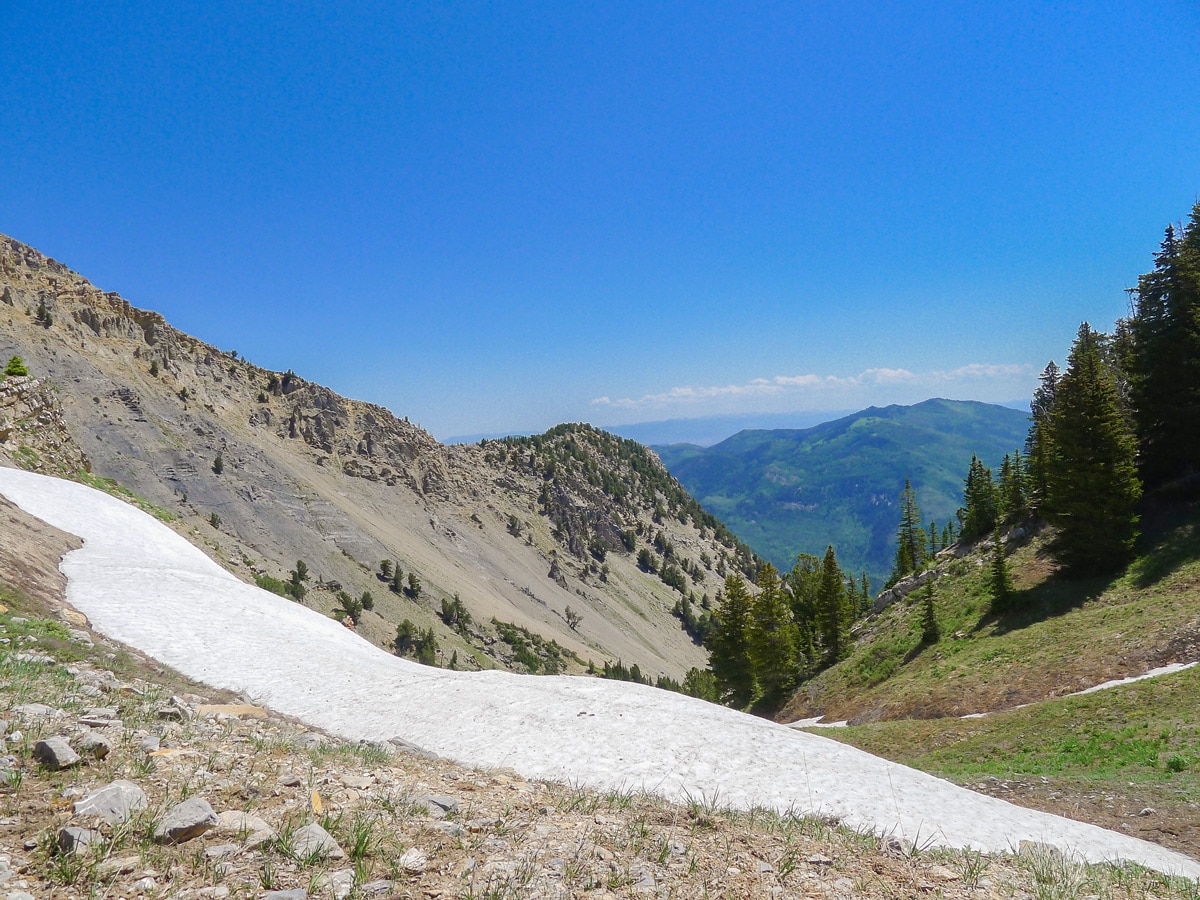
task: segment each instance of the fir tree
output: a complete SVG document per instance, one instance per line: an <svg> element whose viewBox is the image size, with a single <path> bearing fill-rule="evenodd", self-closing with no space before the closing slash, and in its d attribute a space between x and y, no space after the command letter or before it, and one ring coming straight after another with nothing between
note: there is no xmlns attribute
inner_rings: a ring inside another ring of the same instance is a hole
<svg viewBox="0 0 1200 900"><path fill-rule="evenodd" d="M994 527L996 520L996 504L995 487L990 470L973 454L964 488L964 508L962 516L961 538L965 541L975 541Z"/></svg>
<svg viewBox="0 0 1200 900"><path fill-rule="evenodd" d="M1026 439L1026 503L1035 511L1039 509L1047 493L1046 478L1051 449L1049 442L1049 415L1055 399L1060 372L1054 361L1049 361L1039 378L1039 385L1030 404L1031 416L1030 430Z"/></svg>
<svg viewBox="0 0 1200 900"><path fill-rule="evenodd" d="M852 614L847 600L844 577L838 565L834 550L831 544L827 549L821 566L820 579L816 601L818 629L827 664L831 664L847 657L850 650L850 626L852 622Z"/></svg>
<svg viewBox="0 0 1200 900"><path fill-rule="evenodd" d="M925 550L926 536L921 524L922 519L915 492L910 482L906 477L905 486L900 499L901 519L897 534L898 543L892 578L894 582L918 570L923 566L926 557Z"/></svg>
<svg viewBox="0 0 1200 900"><path fill-rule="evenodd" d="M1005 522L1014 522L1023 517L1027 511L1025 495L1023 462L1018 450L1010 454L1006 454L1001 467L997 498L998 518Z"/></svg>
<svg viewBox="0 0 1200 900"><path fill-rule="evenodd" d="M1067 371L1059 381L1047 427L1051 450L1047 468L1046 518L1058 528L1051 548L1057 560L1068 568L1084 574L1112 571L1129 559L1137 533L1137 519L1134 508L1142 492L1135 465L1136 444L1120 411L1113 375L1102 362L1099 337L1086 322L1082 324L1070 354Z"/></svg>
<svg viewBox="0 0 1200 900"><path fill-rule="evenodd" d="M933 579L931 578L926 583L922 598L922 643L927 644L937 643L940 639L940 630L936 617L934 602Z"/></svg>
<svg viewBox="0 0 1200 900"><path fill-rule="evenodd" d="M1001 611L1007 609L1011 604L1014 589L1007 566L1004 548L998 526L993 535L992 561L989 582L990 591L992 596L991 607L994 611Z"/></svg>
<svg viewBox="0 0 1200 900"><path fill-rule="evenodd" d="M726 578L723 598L712 614L712 624L704 642L710 653L709 666L718 685L722 700L737 708L744 708L752 702L755 696L755 681L748 648L747 633L750 617L751 597L740 575L732 574Z"/></svg>
<svg viewBox="0 0 1200 900"><path fill-rule="evenodd" d="M764 698L769 702L779 701L788 689L795 685L799 668L797 656L799 637L798 628L793 616L784 587L772 565L764 564L758 576L759 594L752 600L747 631L747 650L756 681Z"/></svg>
<svg viewBox="0 0 1200 900"><path fill-rule="evenodd" d="M1133 348L1130 392L1140 444L1142 473L1147 483L1154 487L1196 472L1200 467L1200 201L1196 204L1180 236L1169 226L1151 272L1140 277L1135 294L1136 306L1132 326Z"/></svg>

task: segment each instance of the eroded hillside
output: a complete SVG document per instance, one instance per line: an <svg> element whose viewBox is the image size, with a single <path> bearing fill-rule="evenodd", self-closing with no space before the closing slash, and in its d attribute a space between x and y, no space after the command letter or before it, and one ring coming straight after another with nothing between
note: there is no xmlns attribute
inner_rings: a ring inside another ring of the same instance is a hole
<svg viewBox="0 0 1200 900"><path fill-rule="evenodd" d="M390 647L404 618L437 634L442 665L531 667L533 657L504 641L490 621L512 623L558 644L557 663L577 671L585 662L621 659L648 674L677 676L704 661L704 653L684 632L670 610L684 593L714 597L724 570L750 565L749 552L693 502L645 447L581 426L564 426L536 439L445 447L417 426L379 406L350 400L290 372L272 372L176 330L157 313L141 310L14 239L0 238L0 356L21 355L34 379L57 394L63 421L100 478L111 478L158 508L180 530L239 576L285 578L301 559L309 569L304 602L328 613L339 607L338 594L372 593L374 609L361 615L357 628L374 642ZM384 559L417 576L420 590L393 591L378 570ZM45 461L14 432L10 456L34 469ZM457 596L470 616L452 628L439 613ZM650 547L666 578L637 565L638 552Z"/></svg>

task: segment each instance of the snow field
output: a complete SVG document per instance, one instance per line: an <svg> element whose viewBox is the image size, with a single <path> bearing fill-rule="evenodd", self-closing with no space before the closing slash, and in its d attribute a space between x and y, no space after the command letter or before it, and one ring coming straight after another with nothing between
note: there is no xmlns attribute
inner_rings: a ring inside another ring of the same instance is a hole
<svg viewBox="0 0 1200 900"><path fill-rule="evenodd" d="M680 695L640 685L571 676L524 676L498 672L466 673L424 667L378 649L329 618L276 595L242 583L165 525L123 502L84 485L0 467L0 492L28 513L85 540L84 547L67 555L61 566L69 581L66 598L101 631L206 684L243 693L278 711L350 740L382 740L395 736L472 767L511 767L526 777L570 782L603 789L650 790L672 799L835 816L853 828L893 834L921 845L936 844L998 852L1015 850L1023 840L1049 844L1093 862L1128 860L1171 874L1200 877L1200 863L1181 854L1112 831L1008 804L828 739Z"/></svg>

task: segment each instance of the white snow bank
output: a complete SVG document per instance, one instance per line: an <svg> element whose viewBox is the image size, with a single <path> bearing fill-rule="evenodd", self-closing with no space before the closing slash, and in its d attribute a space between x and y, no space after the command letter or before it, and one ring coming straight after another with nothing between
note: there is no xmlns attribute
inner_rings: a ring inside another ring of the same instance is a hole
<svg viewBox="0 0 1200 900"><path fill-rule="evenodd" d="M1198 663L1194 661L1187 663L1174 663L1151 669L1140 675L1107 681L1068 695L1069 696L1080 696L1165 675L1171 674L1191 668Z"/></svg>
<svg viewBox="0 0 1200 900"><path fill-rule="evenodd" d="M836 816L855 828L894 833L920 844L934 843L992 851L1013 850L1023 839L1051 844L1092 861L1129 860L1169 873L1200 877L1200 863L1175 852L1107 830L1007 804L827 739L680 695L643 686L591 678L521 676L498 672L462 673L423 667L379 650L330 619L266 591L243 584L170 529L127 504L80 484L0 467L0 492L31 514L86 541L63 560L69 602L89 617L96 629L210 685L247 693L276 710L350 739L402 738L460 762L483 767L509 766L528 777L581 783L601 788L650 789L673 799L701 798L721 804Z"/></svg>

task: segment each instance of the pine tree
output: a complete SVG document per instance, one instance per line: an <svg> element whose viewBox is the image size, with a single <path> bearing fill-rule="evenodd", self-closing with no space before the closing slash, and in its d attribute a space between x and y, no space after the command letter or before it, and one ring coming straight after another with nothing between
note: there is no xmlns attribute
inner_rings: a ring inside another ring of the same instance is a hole
<svg viewBox="0 0 1200 900"><path fill-rule="evenodd" d="M996 492L990 469L984 466L977 457L973 454L964 488L964 509L962 517L961 538L966 541L975 541L994 527L996 520Z"/></svg>
<svg viewBox="0 0 1200 900"><path fill-rule="evenodd" d="M1011 604L1014 590L1010 574L1007 567L1004 548L998 526L993 534L993 544L992 561L989 584L992 597L991 608L995 611L1001 611L1007 609Z"/></svg>
<svg viewBox="0 0 1200 900"><path fill-rule="evenodd" d="M799 637L798 628L793 616L784 587L773 566L766 564L760 570L758 579L759 593L752 601L747 631L747 648L755 679L764 698L769 702L778 701L788 689L795 685L799 668L797 656Z"/></svg>
<svg viewBox="0 0 1200 900"><path fill-rule="evenodd" d="M1052 451L1048 459L1045 510L1048 520L1058 528L1051 548L1058 562L1082 574L1113 571L1130 557L1137 534L1137 518L1134 508L1142 492L1135 465L1136 444L1120 411L1113 375L1103 363L1100 348L1101 337L1084 322L1070 353L1067 372L1060 378L1048 423L1048 435Z"/></svg>
<svg viewBox="0 0 1200 900"><path fill-rule="evenodd" d="M1031 414L1030 430L1026 439L1026 504L1035 511L1039 509L1047 493L1046 476L1051 449L1049 442L1049 415L1055 399L1060 372L1054 361L1049 361L1039 378L1039 385L1030 404Z"/></svg>
<svg viewBox="0 0 1200 900"><path fill-rule="evenodd" d="M750 619L751 597L740 575L732 574L726 578L723 598L712 614L712 624L704 642L710 653L709 666L718 685L723 701L737 708L745 708L755 699L756 686L748 649L747 632Z"/></svg>
<svg viewBox="0 0 1200 900"><path fill-rule="evenodd" d="M1005 455L1001 468L997 496L998 518L1004 522L1014 522L1024 516L1027 510L1025 496L1023 462L1018 450Z"/></svg>
<svg viewBox="0 0 1200 900"><path fill-rule="evenodd" d="M852 615L846 595L844 576L839 567L833 547L829 545L821 565L819 586L816 600L818 630L827 665L848 657L850 649L850 626L852 622Z"/></svg>
<svg viewBox="0 0 1200 900"><path fill-rule="evenodd" d="M922 597L922 643L927 644L937 643L940 639L940 628L937 622L934 601L933 578L926 582Z"/></svg>
<svg viewBox="0 0 1200 900"><path fill-rule="evenodd" d="M925 546L926 538L922 523L922 519L915 491L906 477L905 486L900 499L901 519L897 534L897 551L892 576L894 582L920 569L926 560Z"/></svg>
<svg viewBox="0 0 1200 900"><path fill-rule="evenodd" d="M1200 471L1200 201L1178 238L1173 227L1168 227L1152 272L1139 277L1132 329L1133 359L1130 390L1140 444L1142 477L1153 487Z"/></svg>

